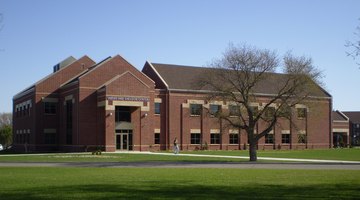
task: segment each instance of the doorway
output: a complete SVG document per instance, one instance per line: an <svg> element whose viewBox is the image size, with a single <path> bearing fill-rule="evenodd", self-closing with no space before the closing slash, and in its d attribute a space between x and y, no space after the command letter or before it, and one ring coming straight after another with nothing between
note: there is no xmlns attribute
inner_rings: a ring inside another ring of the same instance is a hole
<svg viewBox="0 0 360 200"><path fill-rule="evenodd" d="M132 130L116 130L116 150L132 150L133 148L133 143L132 145L133 137Z"/></svg>

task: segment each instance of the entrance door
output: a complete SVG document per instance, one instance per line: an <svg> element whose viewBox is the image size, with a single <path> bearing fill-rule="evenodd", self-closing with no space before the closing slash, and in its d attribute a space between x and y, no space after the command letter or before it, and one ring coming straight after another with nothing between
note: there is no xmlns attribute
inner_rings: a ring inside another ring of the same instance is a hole
<svg viewBox="0 0 360 200"><path fill-rule="evenodd" d="M116 130L116 150L132 150L132 130Z"/></svg>

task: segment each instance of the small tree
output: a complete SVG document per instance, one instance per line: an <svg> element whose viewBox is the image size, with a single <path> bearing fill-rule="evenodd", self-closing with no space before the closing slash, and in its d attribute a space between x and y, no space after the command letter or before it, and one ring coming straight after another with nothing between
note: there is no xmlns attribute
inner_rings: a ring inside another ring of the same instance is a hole
<svg viewBox="0 0 360 200"><path fill-rule="evenodd" d="M283 59L283 70L284 74L278 74L274 73L280 66L280 62L277 55L274 51L260 49L245 45L236 47L231 44L220 59L213 61L207 72L197 83L201 88L212 91L207 98L210 100L222 100L226 102L231 102L232 105L228 112L221 112L216 116L222 120L225 120L229 125L237 129L245 130L247 134L249 145L249 151L250 161L257 161L257 154L256 150L259 139L270 133L276 124L279 118L291 118L291 108L300 103L306 101L307 97L313 93L313 89L317 87L314 81L318 83L322 73L314 67L311 59L303 57L296 57L289 53L286 54ZM251 104L257 101L263 88L267 89L262 93L268 93L266 103L262 103L261 110L255 107ZM265 124L265 129L258 133L255 132L257 122L261 122Z"/></svg>
<svg viewBox="0 0 360 200"><path fill-rule="evenodd" d="M0 144L4 145L5 147L5 148L11 144L12 142L12 114L10 113L0 113Z"/></svg>

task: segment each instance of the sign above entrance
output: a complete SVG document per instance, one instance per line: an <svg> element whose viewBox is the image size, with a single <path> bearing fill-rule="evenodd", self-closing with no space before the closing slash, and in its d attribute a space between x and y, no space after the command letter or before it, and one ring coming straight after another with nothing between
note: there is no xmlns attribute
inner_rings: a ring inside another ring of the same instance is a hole
<svg viewBox="0 0 360 200"><path fill-rule="evenodd" d="M113 96L109 96L108 95L107 100L116 101L134 101L149 102L150 100L149 98L143 97L125 97Z"/></svg>

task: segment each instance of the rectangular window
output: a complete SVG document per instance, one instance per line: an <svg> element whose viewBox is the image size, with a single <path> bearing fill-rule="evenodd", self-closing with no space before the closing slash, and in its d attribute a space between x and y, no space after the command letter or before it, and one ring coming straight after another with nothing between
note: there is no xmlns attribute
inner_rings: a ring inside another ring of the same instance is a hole
<svg viewBox="0 0 360 200"><path fill-rule="evenodd" d="M259 112L258 110L258 106L252 106L250 107L253 113L253 116L257 116Z"/></svg>
<svg viewBox="0 0 360 200"><path fill-rule="evenodd" d="M216 116L220 113L221 109L221 105L216 105L210 104L210 112L211 116Z"/></svg>
<svg viewBox="0 0 360 200"><path fill-rule="evenodd" d="M220 134L218 133L212 133L210 136L210 144L220 144Z"/></svg>
<svg viewBox="0 0 360 200"><path fill-rule="evenodd" d="M191 144L200 144L201 143L200 139L201 135L200 133L191 133Z"/></svg>
<svg viewBox="0 0 360 200"><path fill-rule="evenodd" d="M72 136L73 120L73 114L72 107L73 109L72 100L68 100L67 102L66 100L66 144L72 144Z"/></svg>
<svg viewBox="0 0 360 200"><path fill-rule="evenodd" d="M275 107L267 107L265 113L265 117L268 118L273 118L275 114Z"/></svg>
<svg viewBox="0 0 360 200"><path fill-rule="evenodd" d="M160 144L160 133L155 133L154 136L154 144Z"/></svg>
<svg viewBox="0 0 360 200"><path fill-rule="evenodd" d="M56 142L56 134L54 133L45 133L45 144L55 144Z"/></svg>
<svg viewBox="0 0 360 200"><path fill-rule="evenodd" d="M307 109L305 108L297 108L297 115L299 119L307 118L306 117Z"/></svg>
<svg viewBox="0 0 360 200"><path fill-rule="evenodd" d="M303 144L307 143L306 142L306 135L304 134L298 134L298 143Z"/></svg>
<svg viewBox="0 0 360 200"><path fill-rule="evenodd" d="M58 103L52 102L44 102L44 113L47 114L56 114L56 104Z"/></svg>
<svg viewBox="0 0 360 200"><path fill-rule="evenodd" d="M155 103L155 114L160 114L161 108L160 110L161 103Z"/></svg>
<svg viewBox="0 0 360 200"><path fill-rule="evenodd" d="M197 116L201 115L202 107L202 105L200 104L190 104L190 114L193 115Z"/></svg>
<svg viewBox="0 0 360 200"><path fill-rule="evenodd" d="M266 135L265 136L265 144L273 144L274 142L274 135L272 134L268 134Z"/></svg>
<svg viewBox="0 0 360 200"><path fill-rule="evenodd" d="M290 142L290 134L282 134L282 143L285 144L289 144Z"/></svg>
<svg viewBox="0 0 360 200"><path fill-rule="evenodd" d="M229 105L229 116L239 116L240 112L240 106L233 105Z"/></svg>
<svg viewBox="0 0 360 200"><path fill-rule="evenodd" d="M238 144L239 142L239 134L229 134L229 144Z"/></svg>

